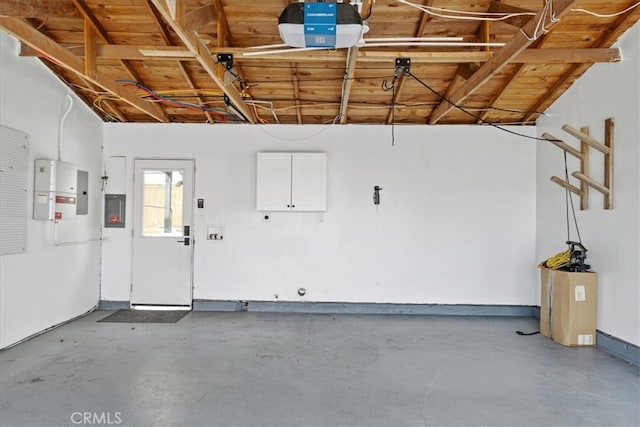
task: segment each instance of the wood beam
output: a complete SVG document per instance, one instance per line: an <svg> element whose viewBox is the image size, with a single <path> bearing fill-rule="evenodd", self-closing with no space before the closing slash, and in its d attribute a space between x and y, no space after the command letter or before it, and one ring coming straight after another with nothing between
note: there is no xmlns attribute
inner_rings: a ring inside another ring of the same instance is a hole
<svg viewBox="0 0 640 427"><path fill-rule="evenodd" d="M386 124L391 124L394 122L395 114L395 105L398 103L403 91L406 78L405 74L403 72L398 78L395 83L395 92L393 96L391 105L385 121Z"/></svg>
<svg viewBox="0 0 640 427"><path fill-rule="evenodd" d="M489 43L490 39L491 21L482 21L479 30L479 39L481 43ZM490 46L486 45L481 49L484 51L490 51Z"/></svg>
<svg viewBox="0 0 640 427"><path fill-rule="evenodd" d="M96 42L96 34L94 28L90 25L89 21L85 19L84 22L84 74L88 76L95 76L97 71Z"/></svg>
<svg viewBox="0 0 640 427"><path fill-rule="evenodd" d="M566 181L556 176L552 176L550 179L551 181L572 192L576 194L581 197L583 197L583 193L580 188L578 188Z"/></svg>
<svg viewBox="0 0 640 427"><path fill-rule="evenodd" d="M58 0L54 1L48 0L0 0L0 16L12 17L33 18L45 19L50 18L77 18L81 17L78 11L70 0Z"/></svg>
<svg viewBox="0 0 640 427"><path fill-rule="evenodd" d="M163 24L162 18L156 8L147 0L145 4L152 16L154 22L160 31L160 33L165 43L169 46L173 46L173 42L169 31ZM186 65L179 61L177 61L177 65L184 78L191 89L197 89L195 81L186 66ZM213 115L209 112L205 110L204 115L209 123L215 123ZM203 106L203 100L200 96L196 96L198 102ZM189 19L185 15L185 20Z"/></svg>
<svg viewBox="0 0 640 427"><path fill-rule="evenodd" d="M219 23L219 31L221 28L223 35L223 40L225 40L227 45L233 44L230 28L223 7L221 0L213 0L213 4L218 23ZM218 33L218 37L221 37L220 33Z"/></svg>
<svg viewBox="0 0 640 427"><path fill-rule="evenodd" d="M403 73L397 80L395 84L395 93L392 100L392 106L389 111L385 123L390 125L393 121L395 114L395 109L394 107L399 101L403 91L406 79ZM419 24L417 28L415 33L415 37L423 37L426 27L427 23L431 20L432 16L426 13L423 13ZM434 0L425 0L423 3L424 6L430 7ZM404 54L399 54L395 57L404 57L406 53ZM415 53L412 52L412 58Z"/></svg>
<svg viewBox="0 0 640 427"><path fill-rule="evenodd" d="M0 27L33 48L39 51L49 59L53 61L60 66L82 77L137 109L159 121L163 122L167 121L165 117L157 112L152 105L138 97L135 91L123 87L114 81L98 72L92 77L84 74L84 61L80 58L74 55L54 41L42 34L22 19L14 18L0 17Z"/></svg>
<svg viewBox="0 0 640 427"><path fill-rule="evenodd" d="M203 42L199 40L197 34L193 31L187 31L174 20L166 6L162 0L152 0L152 2L164 19L172 28L185 45L194 55L197 60L214 81L230 99L234 107L251 123L256 124L256 119L255 112L245 103L237 89L231 84L227 84L216 75L216 62L212 57L208 48Z"/></svg>
<svg viewBox="0 0 640 427"><path fill-rule="evenodd" d="M373 2L376 0L363 0L362 2L361 13L360 13L363 20L364 20L368 19L372 12Z"/></svg>
<svg viewBox="0 0 640 427"><path fill-rule="evenodd" d="M590 63L579 64L577 63L570 67L568 71L545 93L553 95L551 96L543 96L531 109L532 113L525 115L523 120L528 121L532 120L540 114L535 111L544 111L556 100L559 95L564 92L563 88L571 84L573 80L584 73L591 65ZM640 19L640 7L637 7L618 17L614 23L610 26L594 44L592 48L602 48L607 47L614 43L623 31L629 26L636 22Z"/></svg>
<svg viewBox="0 0 640 427"><path fill-rule="evenodd" d="M584 158L584 154L580 151L577 150L569 145L565 143L561 140L550 134L546 132L542 134L542 137L566 152L581 160Z"/></svg>
<svg viewBox="0 0 640 427"><path fill-rule="evenodd" d="M87 5L84 0L71 0L77 9L84 18L85 22L85 30L90 27L94 30L96 35L100 37L105 43L113 44L114 42L100 22L96 18L92 11ZM126 71L131 79L137 82L143 83L141 78L130 63L125 60L119 60L120 64ZM156 104L151 104L153 109L154 109L163 117L164 121L170 121L160 105Z"/></svg>
<svg viewBox="0 0 640 427"><path fill-rule="evenodd" d="M448 101L443 100L432 112L429 120L429 124L435 124L451 110L454 108L454 104L460 104L469 96L490 79L535 41L531 37L539 31L538 27L538 23L542 21L544 29L548 30L554 26L556 22L547 22L548 18L545 8L543 9L531 20L523 27L523 31L516 31L515 35L507 44L497 51L495 55L481 66L479 70L462 86L452 94ZM555 17L559 19L567 13L576 0L556 0L553 4Z"/></svg>
<svg viewBox="0 0 640 427"><path fill-rule="evenodd" d="M525 67L525 63L521 64L517 64L512 72L505 80L501 87L493 96L491 100L487 105L489 107L493 107L507 92ZM546 39L544 36L535 42L524 52L539 51ZM483 123L487 115L493 110L488 109L479 113L475 123L479 124Z"/></svg>
<svg viewBox="0 0 640 427"><path fill-rule="evenodd" d="M591 178L576 171L571 174L574 177L583 182L584 182L604 195L607 196L610 194L610 189L609 189Z"/></svg>
<svg viewBox="0 0 640 427"><path fill-rule="evenodd" d="M174 44L169 31L163 23L163 18L155 7L152 3L151 0L147 0L145 3L147 9L151 14L154 22L159 30L160 34L163 39L164 43L168 46L173 46ZM189 53L191 57L192 56L190 52L186 49L180 48L182 50Z"/></svg>
<svg viewBox="0 0 640 427"><path fill-rule="evenodd" d="M622 59L618 48L569 49L559 48L535 49L530 48L521 53L511 63L528 64L580 63L595 63L618 62ZM195 54L184 47L174 45L169 39L168 46L99 44L96 48L97 58L132 60L170 60L195 61ZM234 55L234 62L242 63L259 62L346 62L346 53L340 50L336 51L314 51L258 56L242 56L246 48L221 47L209 49L212 55L219 53L230 53ZM416 52L410 54L412 64L447 63L451 64L460 63L475 63L488 61L495 53L491 52L470 51L466 52ZM407 57L407 52L367 51L360 49L358 53L358 63L389 63L392 68L395 63L395 57ZM37 52L24 45L20 52L20 56L37 56Z"/></svg>
<svg viewBox="0 0 640 427"><path fill-rule="evenodd" d="M589 145L581 141L581 149L580 153L582 154L580 165L580 173L589 177L590 173L590 166ZM580 200L580 210L587 210L589 205L589 189L587 184L581 181L581 190L583 194ZM589 134L589 127L581 127L581 133Z"/></svg>
<svg viewBox="0 0 640 427"><path fill-rule="evenodd" d="M534 17L535 13L534 11L506 4L499 1L493 1L488 10L486 11L489 13L518 14L532 14L530 15L525 15L515 16L504 19L500 21L506 23L519 29L524 27L530 19Z"/></svg>
<svg viewBox="0 0 640 427"><path fill-rule="evenodd" d="M127 122L128 120L115 104L113 100L104 100L102 103L112 116L117 118L121 122ZM49 38L52 39L51 35L46 30L42 28L42 22L36 18L28 18L24 20L34 28L37 28L40 33ZM96 91L100 90L100 88L92 83L82 76L77 77L85 84L88 91L92 92L91 97L93 97ZM95 111L92 98L91 100L89 96L82 96L82 94L77 92L78 96L83 99L90 108ZM50 69L53 69L54 63L41 58L41 62ZM19 45L21 49L27 49L31 51L36 52L33 48L21 42ZM98 112L105 120L104 112L98 110ZM57 74L56 70L53 71Z"/></svg>
<svg viewBox="0 0 640 427"><path fill-rule="evenodd" d="M203 6L193 10L185 14L184 21L184 26L186 30L191 31L198 31L202 27L207 24L216 20L217 18L217 13L215 8L213 4Z"/></svg>
<svg viewBox="0 0 640 427"><path fill-rule="evenodd" d="M197 91L197 86L193 77L187 68L185 64L178 62L177 64L183 77L187 83L190 88ZM209 123L217 123L210 111L205 111L203 112ZM201 106L204 106L203 98L196 94L196 98Z"/></svg>
<svg viewBox="0 0 640 427"><path fill-rule="evenodd" d="M584 133L579 130L574 128L568 124L562 125L562 130L563 130L581 141L587 144L593 148L605 154L610 154L610 149L589 135Z"/></svg>
<svg viewBox="0 0 640 427"><path fill-rule="evenodd" d="M353 83L353 79L355 72L359 48L356 45L348 49L346 68L342 89L341 103L339 112L340 124L347 124L347 112L350 94Z"/></svg>
<svg viewBox="0 0 640 427"><path fill-rule="evenodd" d="M294 96L296 108L297 123L301 125L303 121L300 102L299 97L300 99L300 93L299 84L297 76L297 68L295 64L292 64L291 76L294 92Z"/></svg>
<svg viewBox="0 0 640 427"><path fill-rule="evenodd" d="M614 118L609 118L605 120L605 146L609 149L609 153L604 155L604 186L610 190L609 194L605 197L604 204L604 209L613 209L613 197L614 161Z"/></svg>

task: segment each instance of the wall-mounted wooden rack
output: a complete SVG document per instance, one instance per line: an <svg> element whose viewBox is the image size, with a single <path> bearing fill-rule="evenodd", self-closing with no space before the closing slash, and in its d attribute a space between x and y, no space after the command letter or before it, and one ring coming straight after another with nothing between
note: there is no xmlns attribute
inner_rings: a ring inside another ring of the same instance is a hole
<svg viewBox="0 0 640 427"><path fill-rule="evenodd" d="M551 177L551 181L576 194L580 197L581 211L589 208L589 188L593 188L604 195L604 209L613 209L613 168L614 122L613 118L605 119L604 145L589 135L589 127L583 127L579 130L567 124L562 127L563 131L580 140L581 146L579 150L548 133L544 133L542 137L576 158L580 161L580 171L574 171L571 175L581 182L579 188L573 185L566 179L562 179L556 176ZM590 147L604 154L604 183L602 184L592 178L589 173L590 165Z"/></svg>

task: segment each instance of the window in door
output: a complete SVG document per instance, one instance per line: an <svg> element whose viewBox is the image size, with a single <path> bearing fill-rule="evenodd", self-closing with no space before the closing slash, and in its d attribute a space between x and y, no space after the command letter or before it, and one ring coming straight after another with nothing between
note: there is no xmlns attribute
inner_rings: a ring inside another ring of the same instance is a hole
<svg viewBox="0 0 640 427"><path fill-rule="evenodd" d="M143 198L144 202L142 235L146 237L170 237L183 237L183 172L179 170L144 170L144 177Z"/></svg>

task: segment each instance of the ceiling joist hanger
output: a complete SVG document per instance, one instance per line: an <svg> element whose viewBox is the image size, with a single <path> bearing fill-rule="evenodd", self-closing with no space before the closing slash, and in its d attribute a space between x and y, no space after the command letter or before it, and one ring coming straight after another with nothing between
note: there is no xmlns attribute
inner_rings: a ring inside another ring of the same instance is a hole
<svg viewBox="0 0 640 427"><path fill-rule="evenodd" d="M151 0L151 1L163 18L178 36L183 43L213 80L228 97L233 105L244 117L250 123L254 124L257 122L255 113L244 101L241 95L232 84L226 84L217 74L217 65L216 61L212 56L208 48L198 37L196 31L192 30L188 30L182 25L178 21L164 0ZM182 3L180 0L175 3Z"/></svg>

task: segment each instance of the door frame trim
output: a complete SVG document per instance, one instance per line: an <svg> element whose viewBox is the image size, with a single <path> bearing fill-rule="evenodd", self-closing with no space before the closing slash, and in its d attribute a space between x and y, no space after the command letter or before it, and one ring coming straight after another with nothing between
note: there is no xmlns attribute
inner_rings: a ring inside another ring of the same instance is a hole
<svg viewBox="0 0 640 427"><path fill-rule="evenodd" d="M189 288L190 294L189 301L190 305L163 305L162 307L175 307L183 309L187 306L191 311L193 307L194 287L194 270L195 248L195 229L194 225L195 213L195 208L194 203L195 199L196 171L196 159L185 157L168 157L162 156L158 157L133 157L133 164L131 176L132 187L132 194L131 201L132 205L131 232L131 263L130 276L129 299L129 309L149 307L161 307L158 304L132 304L133 297L134 241L136 220L134 215L137 215L136 208L137 199L136 194L136 161L188 161L192 162L193 171L192 172L192 183L191 206L192 204L190 223L191 246L190 269L190 284Z"/></svg>

